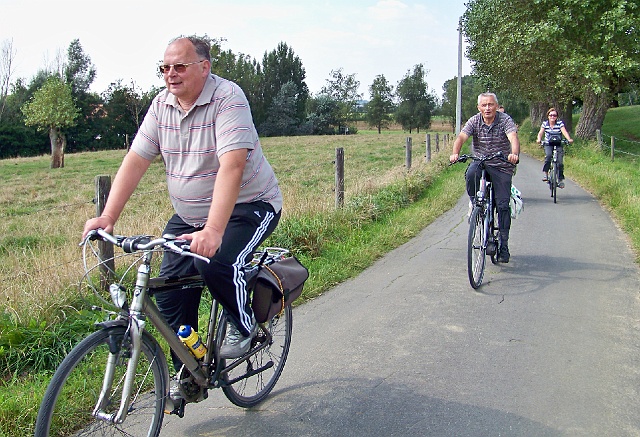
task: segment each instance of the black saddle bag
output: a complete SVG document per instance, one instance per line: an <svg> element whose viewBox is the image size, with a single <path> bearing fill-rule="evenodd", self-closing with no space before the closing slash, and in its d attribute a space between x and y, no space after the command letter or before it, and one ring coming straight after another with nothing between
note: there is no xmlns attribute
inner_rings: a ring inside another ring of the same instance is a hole
<svg viewBox="0 0 640 437"><path fill-rule="evenodd" d="M301 264L297 258L290 257L273 263L269 265L263 265L259 267L259 271L249 284L253 290L252 307L257 323L264 323L283 311L286 306L290 304L301 295L305 281L308 279L309 275L308 269Z"/></svg>

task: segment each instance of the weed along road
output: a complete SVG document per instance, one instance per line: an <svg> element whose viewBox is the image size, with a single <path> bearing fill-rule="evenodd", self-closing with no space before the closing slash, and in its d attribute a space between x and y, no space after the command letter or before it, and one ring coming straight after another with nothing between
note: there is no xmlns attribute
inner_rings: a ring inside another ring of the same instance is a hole
<svg viewBox="0 0 640 437"><path fill-rule="evenodd" d="M319 298L294 309L292 347L282 377L270 397L256 409L245 410L232 406L220 391L211 391L208 401L187 406L185 418L167 417L163 436L569 436L640 436L640 305L638 299L640 272L622 233L593 197L569 180L554 205L547 186L540 179L541 162L523 156L513 183L523 192L525 210L512 226L511 263L495 266L489 262L482 287L476 292L470 287L466 272L467 206L466 197L411 241L387 255L357 278L344 283Z"/></svg>

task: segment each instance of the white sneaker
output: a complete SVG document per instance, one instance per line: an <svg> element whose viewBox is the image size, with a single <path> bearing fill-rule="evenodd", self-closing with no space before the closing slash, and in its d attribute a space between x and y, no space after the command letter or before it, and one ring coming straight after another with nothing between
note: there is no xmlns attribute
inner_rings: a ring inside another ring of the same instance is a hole
<svg viewBox="0 0 640 437"><path fill-rule="evenodd" d="M469 222L473 209L473 203L470 199L469 202L469 203L467 215L467 219Z"/></svg>
<svg viewBox="0 0 640 437"><path fill-rule="evenodd" d="M258 327L254 320L250 335L247 337L243 336L242 334L234 324L230 322L228 324L228 329L223 344L221 345L219 354L220 358L229 359L237 358L249 351L252 339L255 337Z"/></svg>

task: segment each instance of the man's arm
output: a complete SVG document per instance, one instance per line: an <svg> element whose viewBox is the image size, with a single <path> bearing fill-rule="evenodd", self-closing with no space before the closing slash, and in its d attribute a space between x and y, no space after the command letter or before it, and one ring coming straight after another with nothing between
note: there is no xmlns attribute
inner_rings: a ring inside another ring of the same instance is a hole
<svg viewBox="0 0 640 437"><path fill-rule="evenodd" d="M219 247L230 217L237 202L247 157L248 149L238 149L227 152L219 157L220 167L216 177L215 187L212 196L212 200L206 225L201 231L180 236L191 241L191 251L209 258L215 254Z"/></svg>
<svg viewBox="0 0 640 437"><path fill-rule="evenodd" d="M116 175L108 196L107 202L101 216L88 220L85 224L83 234L83 239L90 230L101 228L110 233L113 233L113 228L121 213L125 205L139 183L142 177L149 167L151 162L130 150L125 157Z"/></svg>
<svg viewBox="0 0 640 437"><path fill-rule="evenodd" d="M453 147L452 155L450 157L450 161L451 163L455 162L458 158L462 147L469 137L470 136L463 132L460 132L458 136L454 142Z"/></svg>
<svg viewBox="0 0 640 437"><path fill-rule="evenodd" d="M519 139L516 130L507 134L507 136L511 144L511 152L508 156L508 161L513 164L517 164L519 160L520 146Z"/></svg>

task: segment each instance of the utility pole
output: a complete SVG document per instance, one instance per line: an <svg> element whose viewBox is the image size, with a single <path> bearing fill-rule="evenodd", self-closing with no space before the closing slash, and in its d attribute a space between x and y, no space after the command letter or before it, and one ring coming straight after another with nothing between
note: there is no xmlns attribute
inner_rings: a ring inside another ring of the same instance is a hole
<svg viewBox="0 0 640 437"><path fill-rule="evenodd" d="M459 36L458 59L457 89L456 110L456 128L455 132L457 136L460 132L461 128L462 106L462 30L461 19L460 19L458 28Z"/></svg>

